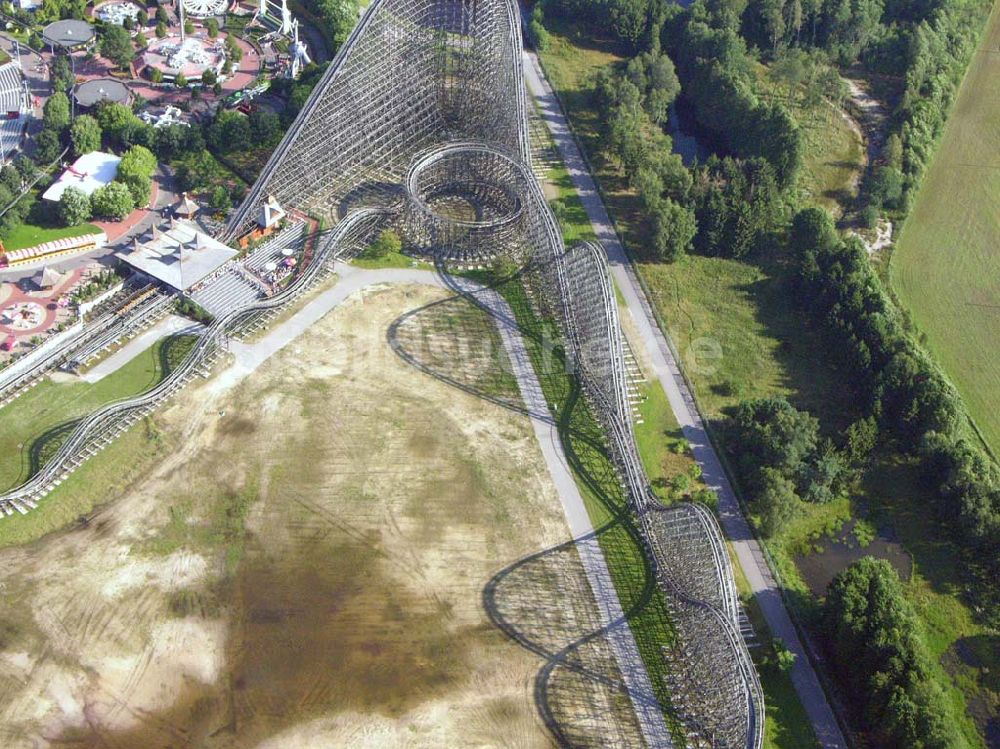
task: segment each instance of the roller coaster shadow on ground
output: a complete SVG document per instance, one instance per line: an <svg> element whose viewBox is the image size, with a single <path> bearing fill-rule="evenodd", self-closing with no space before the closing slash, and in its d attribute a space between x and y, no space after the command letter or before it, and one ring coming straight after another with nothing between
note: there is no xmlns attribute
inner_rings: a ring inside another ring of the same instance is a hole
<svg viewBox="0 0 1000 749"><path fill-rule="evenodd" d="M407 363L431 377L495 405L540 420L556 427L569 465L588 493L598 500L611 519L589 534L526 556L499 571L483 588L482 605L492 623L514 642L545 660L535 678L534 699L541 718L557 743L564 747L621 745L642 747L641 733L629 701L629 690L619 671L608 638L616 629L625 627L650 604L658 588L652 567L644 553L640 532L624 502L615 502L604 489L607 480L619 483L608 458L609 476L597 477L575 448L581 443L604 454L606 447L593 435L574 428L571 423L583 390L578 378L566 372L561 348L555 351L555 360L568 378L570 389L556 419L549 410L541 412L527 408L518 393L509 397L457 378L457 374L421 356L426 350L413 347L402 332L423 316L445 311L450 304L463 299L487 314L493 323L514 326L522 337L546 344L539 332L522 330L515 320L475 298L484 291L491 291L516 278L520 271L483 289L468 291L439 266L438 272L446 286L457 293L406 312L390 324L385 337L393 352ZM624 616L603 624L579 554L583 547L593 545L613 566L615 554L627 553L620 540L601 544L602 537L621 529L642 560L641 582L619 593ZM618 734L612 738L606 733L614 729L606 714L617 700ZM632 698L664 709L655 694L632 694ZM462 372L463 361L453 361L454 369Z"/></svg>

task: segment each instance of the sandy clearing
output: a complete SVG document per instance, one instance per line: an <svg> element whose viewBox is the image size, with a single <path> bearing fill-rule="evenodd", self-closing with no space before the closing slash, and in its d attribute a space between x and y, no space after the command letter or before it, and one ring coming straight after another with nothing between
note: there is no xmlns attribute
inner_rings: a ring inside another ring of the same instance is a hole
<svg viewBox="0 0 1000 749"><path fill-rule="evenodd" d="M542 661L492 628L482 608L482 588L499 569L533 552L568 539L565 522L527 420L419 374L392 354L385 342L385 327L402 312L445 295L439 289L392 287L358 294L227 392L217 378L188 390L157 419L178 449L122 499L101 511L92 526L0 553L0 582L13 607L0 617L0 735L8 747L46 746L55 737L68 746L324 746L550 745L534 703L533 685ZM214 529L240 492L254 494L235 566L228 559L235 546ZM540 610L562 609L557 586L533 586ZM581 609L577 627L593 618Z"/></svg>

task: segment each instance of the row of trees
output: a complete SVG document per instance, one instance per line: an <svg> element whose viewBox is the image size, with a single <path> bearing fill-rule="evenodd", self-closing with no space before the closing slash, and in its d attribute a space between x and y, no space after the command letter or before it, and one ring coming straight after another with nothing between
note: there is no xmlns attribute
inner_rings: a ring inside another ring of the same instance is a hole
<svg viewBox="0 0 1000 749"><path fill-rule="evenodd" d="M681 88L669 56L649 51L632 59L623 72L604 70L598 78L594 90L594 103L601 115L603 144L606 151L622 168L631 185L637 190L652 228L649 245L654 255L662 260L673 261L688 250L697 232L695 217L689 205L691 178L680 157L672 152L671 138L661 129L668 117L670 106Z"/></svg>
<svg viewBox="0 0 1000 749"><path fill-rule="evenodd" d="M915 613L905 598L898 576L888 562L865 557L837 576L830 586L823 610L824 623L832 656L828 661L846 687L845 692L853 696L856 709L874 740L872 744L889 749L947 749L962 745L946 706L947 702L941 688L931 674L932 661L918 631Z"/></svg>
<svg viewBox="0 0 1000 749"><path fill-rule="evenodd" d="M850 364L851 383L884 433L896 439L900 446L920 458L925 479L937 503L935 509L968 561L966 568L975 581L974 592L985 618L992 623L1000 622L996 577L1000 572L1000 475L991 461L965 438L965 412L956 391L929 358L906 333L896 311L858 241L839 239L827 212L814 208L801 211L794 219L789 241L802 253L798 274L799 294L807 309L835 335Z"/></svg>

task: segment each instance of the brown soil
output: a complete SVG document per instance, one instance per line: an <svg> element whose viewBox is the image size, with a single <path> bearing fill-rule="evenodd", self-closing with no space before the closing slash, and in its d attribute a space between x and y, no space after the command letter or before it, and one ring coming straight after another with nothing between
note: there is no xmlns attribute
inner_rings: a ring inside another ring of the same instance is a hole
<svg viewBox="0 0 1000 749"><path fill-rule="evenodd" d="M534 681L543 661L494 629L483 609L483 589L497 571L527 555L567 539L561 511L527 420L417 372L388 351L384 331L400 313L442 296L438 290L395 288L356 296L226 394L209 382L189 390L157 419L179 449L121 500L104 508L88 525L0 555L0 744L6 747L142 747L547 746L553 742L534 705ZM534 592L560 608L562 592L555 577L552 588Z"/></svg>

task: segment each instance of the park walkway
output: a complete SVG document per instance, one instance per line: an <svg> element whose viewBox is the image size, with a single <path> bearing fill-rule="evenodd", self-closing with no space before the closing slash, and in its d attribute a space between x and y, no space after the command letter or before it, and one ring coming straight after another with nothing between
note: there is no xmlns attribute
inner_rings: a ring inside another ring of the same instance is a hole
<svg viewBox="0 0 1000 749"><path fill-rule="evenodd" d="M614 279L639 332L640 344L647 350L658 380L666 393L675 416L702 470L705 483L718 494L720 521L773 635L781 639L796 656L790 677L822 747L832 749L846 749L846 742L796 629L784 604L778 584L773 576L758 542L753 536L732 487L710 440L694 401L671 350L635 275L635 271L618 237L584 158L572 134L557 97L546 79L534 54L524 51L523 59L526 84L556 144L598 239L606 250Z"/></svg>

